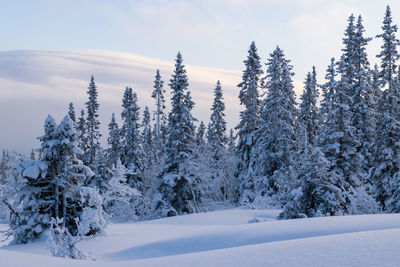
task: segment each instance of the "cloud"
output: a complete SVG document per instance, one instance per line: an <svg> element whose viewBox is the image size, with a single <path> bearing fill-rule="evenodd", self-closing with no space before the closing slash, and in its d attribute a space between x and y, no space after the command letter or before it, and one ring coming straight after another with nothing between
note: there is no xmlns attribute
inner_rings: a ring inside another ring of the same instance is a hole
<svg viewBox="0 0 400 267"><path fill-rule="evenodd" d="M126 86L132 87L139 97L139 104L143 109L146 104L152 109L154 105L151 95L155 72L157 68L161 71L168 92L168 84L173 68L173 63L125 53L98 51L12 51L10 52L0 52L0 111L0 124L4 126L0 132L0 148L8 148L27 152L33 147L37 147L36 137L42 134L43 121L49 112L59 121L66 114L68 102L73 102L78 109L83 108L87 97L86 93L90 75L94 74L99 93L101 128L103 135L107 135L106 128L113 112L119 115L123 91ZM235 85L240 81L241 75L240 71L215 69L188 65L187 70L191 90L193 98L196 103L194 114L198 119L207 121L209 117L209 109L212 103L212 92L217 80L221 80L227 102L228 119L231 127L237 123L237 115L240 108L237 100L238 90Z"/></svg>
<svg viewBox="0 0 400 267"><path fill-rule="evenodd" d="M156 68L160 70L168 93L166 97L170 99L168 83L174 67L174 63L132 54L106 51L10 51L0 53L0 115L0 125L4 126L0 132L0 148L7 148L27 153L32 148L39 147L35 138L43 133L43 122L47 114L51 114L59 121L66 115L69 102L74 102L77 114L83 108L87 98L87 88L90 76L94 75L99 95L101 129L104 142L107 136L107 127L113 111L119 117L123 92L126 86L132 87L137 94L142 112L146 104L152 110L155 104L151 96ZM225 97L228 127L233 127L238 124L239 112L242 108L239 104L238 97L239 89L237 85L241 79L241 70L230 70L186 65L189 82L189 88L196 104L193 113L196 118L208 123L213 96L213 90L217 80L221 81ZM299 89L302 85L295 83Z"/></svg>

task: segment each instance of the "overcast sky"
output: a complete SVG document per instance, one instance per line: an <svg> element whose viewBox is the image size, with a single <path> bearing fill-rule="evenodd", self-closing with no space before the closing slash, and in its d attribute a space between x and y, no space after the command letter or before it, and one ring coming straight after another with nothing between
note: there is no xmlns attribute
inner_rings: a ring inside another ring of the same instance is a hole
<svg viewBox="0 0 400 267"><path fill-rule="evenodd" d="M230 128L236 124L240 108L237 100L238 90L235 86L239 79L249 44L254 40L264 63L277 44L281 47L294 66L297 93L301 91L301 83L312 65L316 65L320 83L331 56L339 56L348 16L352 13L363 16L367 36L373 37L379 33L386 4L391 6L395 23L400 23L400 1L366 0L216 0L190 1L162 0L155 1L62 0L3 1L0 10L0 126L0 148L9 148L25 152L38 145L34 138L41 134L43 121L46 115L51 112L59 121L66 110L68 102L73 101L80 109L85 101L87 84L92 73L99 86L103 135L112 111L119 113L121 94L126 85L138 91L141 106L152 105L150 94L155 69L160 67L165 80L169 79L173 61L178 50L182 52L185 64L189 66L188 75L196 105L195 114L199 119L207 120L212 99L212 90L217 79L221 79L227 98L227 115ZM379 52L380 40L373 39L368 48L371 63L376 63L375 55Z"/></svg>

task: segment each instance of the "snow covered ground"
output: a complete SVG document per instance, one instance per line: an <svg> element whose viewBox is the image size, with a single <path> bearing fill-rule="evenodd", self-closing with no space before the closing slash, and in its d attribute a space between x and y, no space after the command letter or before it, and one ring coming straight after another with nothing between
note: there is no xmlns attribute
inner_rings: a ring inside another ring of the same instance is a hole
<svg viewBox="0 0 400 267"><path fill-rule="evenodd" d="M280 211L276 210L253 210L232 209L226 210L168 218L137 223L110 224L106 231L107 235L79 243L80 249L96 258L96 261L80 261L51 257L44 241L31 244L7 246L4 242L0 252L0 266L160 266L399 266L400 258L400 214L368 215L318 218L278 221L274 219ZM0 230L5 228L5 225L0 225Z"/></svg>

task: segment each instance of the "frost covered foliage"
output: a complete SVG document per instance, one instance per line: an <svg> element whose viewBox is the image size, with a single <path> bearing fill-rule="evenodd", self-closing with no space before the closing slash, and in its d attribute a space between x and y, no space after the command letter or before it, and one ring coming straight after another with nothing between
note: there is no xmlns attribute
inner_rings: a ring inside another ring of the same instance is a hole
<svg viewBox="0 0 400 267"><path fill-rule="evenodd" d="M145 215L141 209L141 207L144 203L143 196L139 191L127 184L126 172L126 168L121 164L121 161L118 161L112 169L112 174L111 178L108 182L107 190L104 195L105 200L103 205L106 212L112 219L125 221L138 219L141 216Z"/></svg>
<svg viewBox="0 0 400 267"><path fill-rule="evenodd" d="M67 230L73 236L83 236L94 235L102 231L105 223L101 206L103 201L95 189L84 186L87 179L94 175L90 168L84 165L76 156L83 152L78 148L77 136L70 118L66 116L58 126L52 117L48 116L45 122L45 134L38 138L41 142L40 154L42 160L25 160L17 167L26 181L18 193L7 201L12 212L10 223L10 227L14 235L16 243L25 243L39 238L45 230L49 229L52 219L62 219L60 227Z"/></svg>
<svg viewBox="0 0 400 267"><path fill-rule="evenodd" d="M341 210L342 192L336 185L338 177L335 173L329 172L329 164L322 153L319 148L315 148L311 153L311 155L308 155L308 148L303 154L303 163L298 171L297 184L295 189L291 190L289 197L289 200L284 207L280 217L284 219L333 215L341 215Z"/></svg>
<svg viewBox="0 0 400 267"><path fill-rule="evenodd" d="M10 218L10 210L6 201L9 198L19 191L23 183L22 175L14 168L21 163L24 157L18 153L14 152L10 152L3 150L1 159L0 160L0 223L4 222L8 222Z"/></svg>

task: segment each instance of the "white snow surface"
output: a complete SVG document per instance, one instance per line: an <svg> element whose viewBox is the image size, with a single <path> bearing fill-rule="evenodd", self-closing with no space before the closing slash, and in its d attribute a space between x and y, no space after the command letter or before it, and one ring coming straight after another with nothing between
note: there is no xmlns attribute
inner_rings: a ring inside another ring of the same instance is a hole
<svg viewBox="0 0 400 267"><path fill-rule="evenodd" d="M74 260L52 257L44 241L21 245L8 245L4 242L0 244L0 266L148 266L399 266L400 258L400 214L358 215L277 221L273 219L279 214L280 210L247 210L240 208L188 215L136 223L126 223L110 224L106 230L106 235L79 243L79 247L83 252L95 257L95 261ZM6 229L7 225L0 225L0 230Z"/></svg>

